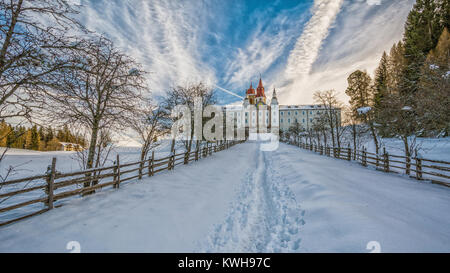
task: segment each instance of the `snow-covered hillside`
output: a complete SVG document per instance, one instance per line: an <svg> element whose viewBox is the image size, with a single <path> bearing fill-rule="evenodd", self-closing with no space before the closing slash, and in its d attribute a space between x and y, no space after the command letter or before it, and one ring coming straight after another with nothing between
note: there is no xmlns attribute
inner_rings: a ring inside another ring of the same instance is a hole
<svg viewBox="0 0 450 273"><path fill-rule="evenodd" d="M450 189L445 187L363 168L356 163L327 158L283 143L275 152L262 152L258 142L249 142L215 154L208 159L145 179L140 182L126 184L119 190L108 190L87 198L73 200L67 205L44 214L0 229L0 252L67 252L66 244L72 240L80 243L82 252L367 252L367 243L377 241L384 252L450 252Z"/></svg>

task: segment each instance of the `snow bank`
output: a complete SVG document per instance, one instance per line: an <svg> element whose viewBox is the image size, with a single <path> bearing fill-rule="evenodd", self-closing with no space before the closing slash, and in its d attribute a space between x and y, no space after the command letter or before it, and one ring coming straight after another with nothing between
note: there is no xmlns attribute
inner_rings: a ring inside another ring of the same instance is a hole
<svg viewBox="0 0 450 273"><path fill-rule="evenodd" d="M357 110L360 115L364 115L370 112L372 109L371 107L364 107L357 109Z"/></svg>

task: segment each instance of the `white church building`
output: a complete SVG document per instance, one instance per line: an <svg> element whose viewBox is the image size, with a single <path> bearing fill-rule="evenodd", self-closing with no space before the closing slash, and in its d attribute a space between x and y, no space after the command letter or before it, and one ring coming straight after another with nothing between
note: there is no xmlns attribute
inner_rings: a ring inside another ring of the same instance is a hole
<svg viewBox="0 0 450 273"><path fill-rule="evenodd" d="M279 105L275 88L269 105L261 78L256 91L251 84L247 91L242 105L231 105L225 106L226 116L235 120L237 127L254 128L267 128L269 132L271 128L276 128L282 131L286 131L297 123L305 130L311 129L314 124L318 119L327 109L322 105ZM340 121L341 109L336 108L332 111L338 111L337 115Z"/></svg>

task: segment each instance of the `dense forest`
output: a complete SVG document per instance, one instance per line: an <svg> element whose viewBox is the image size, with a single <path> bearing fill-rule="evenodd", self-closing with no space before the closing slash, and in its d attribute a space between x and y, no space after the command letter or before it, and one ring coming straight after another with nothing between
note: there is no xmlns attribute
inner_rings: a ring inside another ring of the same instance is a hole
<svg viewBox="0 0 450 273"><path fill-rule="evenodd" d="M30 128L27 128L23 126L13 126L3 121L0 124L0 147L4 147L33 150L38 151L58 151L61 147L60 143L63 142L78 144L85 148L86 141L84 137L79 134L71 132L67 126L65 126L61 129L55 129L50 126L45 128L35 125Z"/></svg>
<svg viewBox="0 0 450 273"><path fill-rule="evenodd" d="M351 116L357 121L365 123L371 129L377 151L379 148L378 137L399 137L404 143L406 157L411 156L414 140L410 137L425 137L448 136L450 131L450 2L445 0L417 0L406 21L403 40L393 45L389 53L384 52L381 59L373 81L366 71L356 71L349 76L347 94L350 98ZM360 111L365 109L370 111Z"/></svg>

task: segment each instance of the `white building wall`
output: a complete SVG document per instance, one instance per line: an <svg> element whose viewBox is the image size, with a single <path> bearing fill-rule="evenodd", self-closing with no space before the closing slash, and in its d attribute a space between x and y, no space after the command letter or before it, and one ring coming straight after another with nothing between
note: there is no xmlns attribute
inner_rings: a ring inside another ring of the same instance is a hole
<svg viewBox="0 0 450 273"><path fill-rule="evenodd" d="M325 110L321 105L307 105L305 106L283 106L271 107L269 111L260 114L265 116L264 117L260 116L258 117L256 112L246 110L241 106L233 106L231 110L228 107L228 112L233 112L233 116L238 120L238 127L240 121L246 128L251 125L255 126L258 118L264 121L262 123L270 123L269 126L278 127L283 131L289 130L290 127L294 125L296 121L299 123L302 128L306 130L311 128L315 121ZM340 112L340 109L335 110Z"/></svg>

